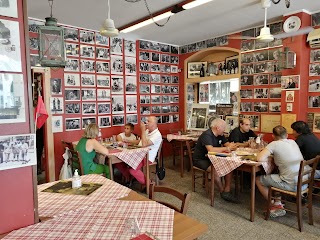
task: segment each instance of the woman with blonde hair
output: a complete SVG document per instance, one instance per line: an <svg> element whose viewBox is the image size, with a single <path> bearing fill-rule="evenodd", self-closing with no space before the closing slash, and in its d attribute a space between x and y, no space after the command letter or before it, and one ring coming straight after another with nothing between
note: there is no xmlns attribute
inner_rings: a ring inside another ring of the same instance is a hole
<svg viewBox="0 0 320 240"><path fill-rule="evenodd" d="M96 155L96 152L106 155L109 153L108 149L101 145L96 139L98 135L99 131L99 127L95 124L89 124L85 129L84 134L78 143L76 147L76 150L80 153L83 167L84 175L88 174L95 173L99 174L104 173L107 178L110 178L110 174L109 167L106 165L100 164L96 164L93 160Z"/></svg>

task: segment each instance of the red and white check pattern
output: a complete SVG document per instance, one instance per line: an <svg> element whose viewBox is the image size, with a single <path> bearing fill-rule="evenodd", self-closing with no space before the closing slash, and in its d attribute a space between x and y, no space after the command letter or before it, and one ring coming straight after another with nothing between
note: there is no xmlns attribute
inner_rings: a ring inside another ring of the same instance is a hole
<svg viewBox="0 0 320 240"><path fill-rule="evenodd" d="M126 188L121 185L102 176L94 174L86 175L80 177L83 183L98 183L103 184L102 186L88 196L78 195L71 195L67 194L43 192L41 191L53 185L59 181L57 181L44 184L38 186L38 204L39 216L46 217L54 217L68 213L73 211L77 211L81 209L85 209L94 204L101 202L106 202L112 200L121 198L127 196L131 190L128 188Z"/></svg>
<svg viewBox="0 0 320 240"><path fill-rule="evenodd" d="M124 149L120 152L112 153L108 155L112 155L115 156L118 158L122 161L129 165L131 167L136 170L138 166L147 154L149 150L148 146L143 148L131 149Z"/></svg>
<svg viewBox="0 0 320 240"><path fill-rule="evenodd" d="M48 240L73 239L130 239L128 232L128 226L125 225L128 218L137 218L141 232L149 232L159 239L164 240L172 239L173 235L173 228L174 210L168 208L162 205L152 201L118 201L116 200L97 204L88 208L84 211L82 210L59 217L12 232L2 239L24 239L33 240L44 239Z"/></svg>
<svg viewBox="0 0 320 240"><path fill-rule="evenodd" d="M171 134L167 134L167 139L169 142L173 140L190 140L197 141L198 139L198 137L191 136L185 135Z"/></svg>
<svg viewBox="0 0 320 240"><path fill-rule="evenodd" d="M249 163L252 165L258 165L256 166L262 165L262 166L267 174L271 173L274 167L271 160L266 161L268 162L262 162L264 163L258 162L245 160L241 160L241 157L220 157L213 155L208 155L208 156L214 167L217 172L218 176L221 177L226 175L243 164L245 163Z"/></svg>

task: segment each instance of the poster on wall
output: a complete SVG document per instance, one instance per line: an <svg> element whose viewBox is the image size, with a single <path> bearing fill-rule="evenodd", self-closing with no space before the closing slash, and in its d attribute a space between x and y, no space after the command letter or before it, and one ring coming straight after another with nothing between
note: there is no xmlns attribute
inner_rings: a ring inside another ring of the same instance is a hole
<svg viewBox="0 0 320 240"><path fill-rule="evenodd" d="M26 166L37 165L36 158L35 134L24 134L22 135L14 135L0 136L0 150L1 148L0 157L0 170L3 170L24 167Z"/></svg>
<svg viewBox="0 0 320 240"><path fill-rule="evenodd" d="M53 116L51 117L52 121L52 132L55 133L59 132L63 132L63 129L62 116Z"/></svg>
<svg viewBox="0 0 320 240"><path fill-rule="evenodd" d="M197 130L206 129L206 121L208 113L209 105L207 104L192 104L191 114L190 117L188 129L192 129Z"/></svg>
<svg viewBox="0 0 320 240"><path fill-rule="evenodd" d="M307 123L310 129L313 129L314 115L314 113L307 113Z"/></svg>
<svg viewBox="0 0 320 240"><path fill-rule="evenodd" d="M1 31L1 37L2 39L0 45L0 71L15 72L20 72L22 71L21 60L20 37L19 28L19 22L1 19L0 21Z"/></svg>
<svg viewBox="0 0 320 240"><path fill-rule="evenodd" d="M314 116L313 131L313 132L320 133L320 115L319 113L315 113Z"/></svg>
<svg viewBox="0 0 320 240"><path fill-rule="evenodd" d="M24 93L23 74L11 74L1 73L0 76L0 123L11 123L24 122L26 121L25 112L25 100Z"/></svg>
<svg viewBox="0 0 320 240"><path fill-rule="evenodd" d="M17 18L18 17L17 8L17 0L4 0L0 1L0 15L5 16Z"/></svg>
<svg viewBox="0 0 320 240"><path fill-rule="evenodd" d="M291 76L282 76L281 79L281 88L284 89L288 89L295 90L300 89L300 75L293 75Z"/></svg>

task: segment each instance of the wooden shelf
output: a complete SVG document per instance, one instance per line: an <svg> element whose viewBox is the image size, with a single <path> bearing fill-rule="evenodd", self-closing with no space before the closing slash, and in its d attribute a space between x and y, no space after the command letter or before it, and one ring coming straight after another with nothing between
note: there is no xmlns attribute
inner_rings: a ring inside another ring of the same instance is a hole
<svg viewBox="0 0 320 240"><path fill-rule="evenodd" d="M234 78L240 78L241 74L240 73L236 74L220 75L215 76L211 76L195 78L186 78L186 83L198 83L206 81L207 81L224 80Z"/></svg>

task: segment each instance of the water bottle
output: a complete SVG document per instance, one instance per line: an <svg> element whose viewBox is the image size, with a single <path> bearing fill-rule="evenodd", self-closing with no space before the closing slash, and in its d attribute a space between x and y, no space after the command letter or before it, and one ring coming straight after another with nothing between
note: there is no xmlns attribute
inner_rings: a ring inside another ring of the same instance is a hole
<svg viewBox="0 0 320 240"><path fill-rule="evenodd" d="M81 188L82 184L81 179L78 173L78 169L75 169L74 175L72 179L72 188L74 189Z"/></svg>

